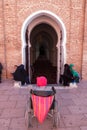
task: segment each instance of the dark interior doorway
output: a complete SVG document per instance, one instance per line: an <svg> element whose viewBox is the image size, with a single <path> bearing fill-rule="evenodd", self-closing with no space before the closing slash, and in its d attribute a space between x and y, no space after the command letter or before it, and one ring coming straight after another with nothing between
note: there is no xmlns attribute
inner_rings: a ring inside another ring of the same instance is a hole
<svg viewBox="0 0 87 130"><path fill-rule="evenodd" d="M45 23L42 23L34 27L32 31L31 30L30 39L31 46L30 50L30 61L28 59L29 59L28 56L28 52L29 50L27 49L28 47L28 37L27 33L28 33L26 30L26 43L27 43L26 50L26 64L27 74L28 72L28 66L29 68L28 63L30 62L31 66L31 83L36 83L36 77L41 76L42 76L42 75L47 77L48 83L49 84L53 84L57 83L57 51L56 46L58 38L56 33L53 27Z"/></svg>

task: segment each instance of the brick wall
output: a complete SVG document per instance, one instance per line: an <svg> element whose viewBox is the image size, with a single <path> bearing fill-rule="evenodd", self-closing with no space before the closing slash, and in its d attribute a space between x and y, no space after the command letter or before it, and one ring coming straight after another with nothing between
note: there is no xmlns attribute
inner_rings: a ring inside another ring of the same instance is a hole
<svg viewBox="0 0 87 130"><path fill-rule="evenodd" d="M67 42L66 46L67 52L67 63L72 63L72 61L75 65L76 70L81 74L84 75L81 77L85 78L86 76L86 72L87 54L86 50L87 32L86 33L87 27L87 2L85 6L85 0L66 0L68 1L62 0L37 0L39 1L33 0L1 0L0 3L0 48L0 60L2 63L4 67L3 74L3 78L10 78L11 76L10 72L11 73L15 64L20 64L22 59L21 48L21 30L23 23L27 17L33 13L34 12L41 10L48 10L59 16L65 25L67 32ZM86 7L86 11L85 9ZM85 24L85 28L84 26Z"/></svg>
<svg viewBox="0 0 87 130"><path fill-rule="evenodd" d="M85 7L84 14L85 12L84 23L84 33L83 46L83 51L82 64L82 73L83 79L87 79L87 0L86 1Z"/></svg>
<svg viewBox="0 0 87 130"><path fill-rule="evenodd" d="M4 78L6 75L6 63L5 58L6 60L5 49L5 41L4 38L5 40L4 33L5 33L4 26L4 19L3 21L4 17L3 13L4 13L2 6L3 4L1 0L0 3L0 61L3 65L4 68L3 73Z"/></svg>

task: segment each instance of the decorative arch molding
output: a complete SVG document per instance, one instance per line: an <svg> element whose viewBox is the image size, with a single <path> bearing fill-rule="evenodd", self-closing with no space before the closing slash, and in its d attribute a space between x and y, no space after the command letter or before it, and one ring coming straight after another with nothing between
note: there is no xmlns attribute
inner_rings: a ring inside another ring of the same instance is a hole
<svg viewBox="0 0 87 130"><path fill-rule="evenodd" d="M60 34L62 38L60 41L60 44L57 43L56 48L57 46L58 52L58 56L59 56L61 49L63 51L62 55L61 55L63 60L62 63L63 66L65 62L66 64L66 46L65 48L66 40L66 29L64 24L60 18L55 14L49 11L45 10L41 10L39 11L38 11L32 14L28 17L27 18L24 22L21 30L21 34L22 46L22 63L25 64L25 52L26 42L25 35L27 27L36 19L42 16L45 16L50 18L51 19L57 24L61 31L61 34ZM57 32L56 28L52 25L51 25L56 31ZM30 44L30 40L29 43L29 47L28 45L29 49L31 45ZM58 63L59 68L60 66L58 61ZM39 24L40 20L39 22L36 24ZM50 24L50 22L47 23ZM58 72L61 73L63 72ZM29 35L30 37L30 34Z"/></svg>

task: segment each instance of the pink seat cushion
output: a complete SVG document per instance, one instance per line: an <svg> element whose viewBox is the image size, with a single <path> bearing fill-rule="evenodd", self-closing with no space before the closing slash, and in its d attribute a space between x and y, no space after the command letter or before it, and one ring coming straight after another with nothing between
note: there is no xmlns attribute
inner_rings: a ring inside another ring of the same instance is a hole
<svg viewBox="0 0 87 130"><path fill-rule="evenodd" d="M37 86L42 87L47 85L47 81L46 77L42 76L38 77L37 78Z"/></svg>

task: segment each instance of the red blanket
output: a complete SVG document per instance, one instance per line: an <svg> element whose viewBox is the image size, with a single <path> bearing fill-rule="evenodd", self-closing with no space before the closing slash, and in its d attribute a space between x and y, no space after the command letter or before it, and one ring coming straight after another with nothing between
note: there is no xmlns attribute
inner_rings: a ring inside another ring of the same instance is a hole
<svg viewBox="0 0 87 130"><path fill-rule="evenodd" d="M35 96L37 95L32 95L32 100L33 104L34 114L37 118L40 123L42 123L46 117L47 114L52 104L54 96L45 97Z"/></svg>

